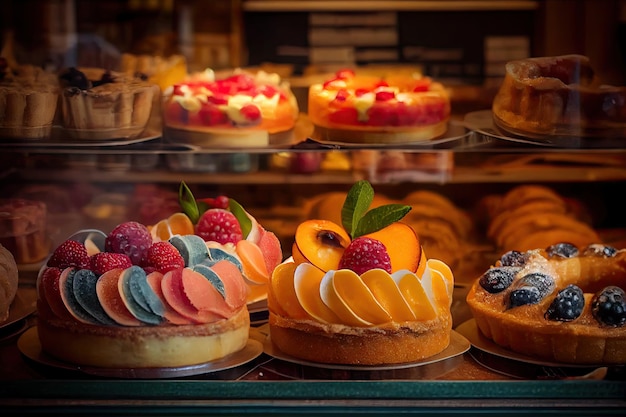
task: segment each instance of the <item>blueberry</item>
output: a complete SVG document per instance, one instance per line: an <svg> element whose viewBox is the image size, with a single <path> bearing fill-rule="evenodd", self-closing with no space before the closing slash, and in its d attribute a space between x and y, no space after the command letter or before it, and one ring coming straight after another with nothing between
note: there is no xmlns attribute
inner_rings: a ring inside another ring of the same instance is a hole
<svg viewBox="0 0 626 417"><path fill-rule="evenodd" d="M479 282L482 287L490 293L498 293L509 287L520 268L516 267L505 266L503 267L496 267L488 270L480 277Z"/></svg>
<svg viewBox="0 0 626 417"><path fill-rule="evenodd" d="M515 289L509 294L509 308L527 304L536 304L554 290L555 284L553 278L543 273L530 273L521 278L518 282Z"/></svg>
<svg viewBox="0 0 626 417"><path fill-rule="evenodd" d="M65 81L69 86L77 88L81 90L86 90L91 88L91 82L87 78L84 73L72 67L60 75L61 80Z"/></svg>
<svg viewBox="0 0 626 417"><path fill-rule="evenodd" d="M502 266L513 266L520 267L524 265L528 259L528 255L515 250L504 253L500 259Z"/></svg>
<svg viewBox="0 0 626 417"><path fill-rule="evenodd" d="M592 300L592 313L596 320L602 324L615 327L623 326L626 322L626 299L624 290L616 286L608 286L594 296Z"/></svg>
<svg viewBox="0 0 626 417"><path fill-rule="evenodd" d="M583 251L583 255L588 256L609 257L613 257L617 254L617 249L613 247L608 245L598 244L591 244Z"/></svg>
<svg viewBox="0 0 626 417"><path fill-rule="evenodd" d="M112 75L109 71L107 71L102 74L101 79L96 81L93 83L93 87L105 84L112 83L115 81Z"/></svg>
<svg viewBox="0 0 626 417"><path fill-rule="evenodd" d="M546 250L549 257L553 257L570 258L578 256L579 252L578 248L574 245L570 243L560 243L549 246Z"/></svg>
<svg viewBox="0 0 626 417"><path fill-rule="evenodd" d="M581 288L575 285L570 285L558 292L558 293L544 315L546 319L560 321L572 321L579 317L583 310L585 301L583 292Z"/></svg>
<svg viewBox="0 0 626 417"><path fill-rule="evenodd" d="M528 286L524 286L519 288L512 291L509 296L509 308L511 308L523 305L533 304L537 304L542 298L539 291L538 287Z"/></svg>

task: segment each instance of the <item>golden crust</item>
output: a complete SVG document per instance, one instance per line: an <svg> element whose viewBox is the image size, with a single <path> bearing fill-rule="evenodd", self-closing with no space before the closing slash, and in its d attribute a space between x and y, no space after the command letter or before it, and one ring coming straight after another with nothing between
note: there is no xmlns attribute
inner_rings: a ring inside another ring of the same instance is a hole
<svg viewBox="0 0 626 417"><path fill-rule="evenodd" d="M450 314L441 314L434 320L423 322L392 323L371 327L358 327L324 324L312 321L296 320L282 317L270 311L269 317L271 341L279 349L286 354L309 361L327 363L362 365L376 365L412 362L421 360L441 352L449 345L452 320Z"/></svg>

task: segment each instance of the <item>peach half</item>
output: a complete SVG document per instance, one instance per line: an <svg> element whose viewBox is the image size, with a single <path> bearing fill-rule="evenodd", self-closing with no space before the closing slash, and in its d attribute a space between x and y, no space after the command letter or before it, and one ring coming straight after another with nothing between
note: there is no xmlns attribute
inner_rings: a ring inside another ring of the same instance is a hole
<svg viewBox="0 0 626 417"><path fill-rule="evenodd" d="M407 270L412 272L416 272L421 261L421 245L418 237L414 230L409 225L399 222L395 222L384 228L364 236L380 241L386 248L390 258L392 271Z"/></svg>
<svg viewBox="0 0 626 417"><path fill-rule="evenodd" d="M343 228L336 223L326 220L309 220L300 224L297 229L295 235L295 242L293 252L294 260L298 263L304 261L314 265L325 272L333 269L337 269L341 258L345 249L349 244L351 240L349 236Z"/></svg>

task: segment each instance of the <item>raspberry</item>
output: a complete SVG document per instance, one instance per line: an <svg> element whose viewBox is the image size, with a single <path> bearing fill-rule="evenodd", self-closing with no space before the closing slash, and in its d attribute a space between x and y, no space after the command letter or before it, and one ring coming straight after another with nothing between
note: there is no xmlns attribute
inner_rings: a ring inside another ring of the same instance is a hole
<svg viewBox="0 0 626 417"><path fill-rule="evenodd" d="M582 289L575 285L569 285L559 292L547 310L544 316L547 320L568 321L572 321L579 317L583 310L585 302L584 295Z"/></svg>
<svg viewBox="0 0 626 417"><path fill-rule="evenodd" d="M63 269L70 267L76 267L80 269L84 269L89 267L89 256L86 248L83 244L73 240L67 240L57 247L51 256L47 263L47 266Z"/></svg>
<svg viewBox="0 0 626 417"><path fill-rule="evenodd" d="M568 243L560 243L549 246L546 251L549 257L553 257L570 258L578 256L579 252L578 248L572 244Z"/></svg>
<svg viewBox="0 0 626 417"><path fill-rule="evenodd" d="M480 277L479 282L484 289L490 293L498 293L504 290L510 286L515 276L521 268L509 266L503 266L489 269Z"/></svg>
<svg viewBox="0 0 626 417"><path fill-rule="evenodd" d="M147 267L163 273L180 268L184 268L185 264L184 259L175 247L171 243L164 241L155 243L148 249L147 258Z"/></svg>
<svg viewBox="0 0 626 417"><path fill-rule="evenodd" d="M616 286L608 286L599 293L594 296L592 300L592 313L598 322L608 326L619 327L626 325L626 298L624 290Z"/></svg>
<svg viewBox="0 0 626 417"><path fill-rule="evenodd" d="M344 251L339 263L339 269L350 269L360 275L368 270L379 268L391 273L391 264L389 255L384 244L377 240L365 237L360 237L353 240Z"/></svg>
<svg viewBox="0 0 626 417"><path fill-rule="evenodd" d="M126 254L107 252L101 252L95 254L90 257L90 269L98 276L99 276L110 270L118 268L125 269L130 267L133 265L131 259Z"/></svg>
<svg viewBox="0 0 626 417"><path fill-rule="evenodd" d="M115 227L105 239L105 249L107 252L122 253L129 256L133 264L141 266L145 264L147 252L152 243L152 237L146 226L137 222L125 222Z"/></svg>
<svg viewBox="0 0 626 417"><path fill-rule="evenodd" d="M250 103L245 105L241 107L240 112L245 119L249 122L256 122L260 120L261 116L261 111L259 107L255 104Z"/></svg>
<svg viewBox="0 0 626 417"><path fill-rule="evenodd" d="M234 214L226 210L217 208L210 209L203 213L196 225L196 233L206 241L214 241L222 244L229 243L235 244L243 238L242 231L239 223Z"/></svg>

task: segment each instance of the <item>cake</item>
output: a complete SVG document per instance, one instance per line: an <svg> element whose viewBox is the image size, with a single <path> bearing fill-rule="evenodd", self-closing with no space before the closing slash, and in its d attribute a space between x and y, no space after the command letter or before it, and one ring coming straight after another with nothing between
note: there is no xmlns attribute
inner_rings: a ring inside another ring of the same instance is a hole
<svg viewBox="0 0 626 417"><path fill-rule="evenodd" d="M129 139L139 137L146 127L150 118L154 96L158 90L154 84L149 83L141 78L97 68L68 68L59 76L62 87L61 100L61 124L65 131L71 136L77 139L94 140Z"/></svg>
<svg viewBox="0 0 626 417"><path fill-rule="evenodd" d="M626 297L624 293L626 278L626 251L601 244L594 244L580 249L568 243L562 243L542 249L535 249L523 252L515 251L507 252L474 283L467 296L467 302L481 334L502 347L535 359L562 363L595 365L602 364L626 364Z"/></svg>
<svg viewBox="0 0 626 417"><path fill-rule="evenodd" d="M357 74L354 70L341 70L336 73L334 77L322 83L317 83L310 86L308 96L308 116L315 126L314 139L323 140L362 143L404 143L429 140L443 135L446 131L451 108L448 94L442 84L420 74L395 76L391 74L384 77Z"/></svg>
<svg viewBox="0 0 626 417"><path fill-rule="evenodd" d="M595 74L588 58L580 55L559 56L532 58L508 62L503 82L493 101L492 110L495 125L506 132L518 135L539 138L553 135L560 136L585 137L614 137L623 138L626 133L626 87L604 86Z"/></svg>
<svg viewBox="0 0 626 417"><path fill-rule="evenodd" d="M128 368L183 367L217 360L244 348L248 342L250 318L247 306L250 298L266 288L262 281L268 282L267 259L277 265L282 259L279 243L252 218L235 200L224 197L216 198L217 203L208 199L195 200L183 182L181 200L185 209L195 211L197 228L184 213L177 213L150 227L134 221L122 222L107 234L96 230L86 230L75 235L57 247L41 270L38 279L38 318L37 331L43 352L55 358L69 363L104 368Z"/></svg>
<svg viewBox="0 0 626 417"><path fill-rule="evenodd" d="M452 322L450 311L453 286L453 276L450 269L442 261L427 259L415 230L400 221L411 207L398 204L385 205L368 210L373 199L373 190L367 181L359 181L352 187L345 200L342 225L326 220L306 220L297 227L291 258L278 266L272 274L268 295L270 340L275 348L292 357L313 362L358 365L385 365L418 361L441 352L449 345Z"/></svg>
<svg viewBox="0 0 626 417"><path fill-rule="evenodd" d="M259 71L254 73L238 69L220 76L208 69L201 73L192 74L187 79L168 88L164 93L163 114L164 124L174 140L183 140L200 145L231 147L264 146L284 140L294 128L298 115L298 104L288 84L276 74Z"/></svg>
<svg viewBox="0 0 626 417"><path fill-rule="evenodd" d="M7 320L9 316L10 307L16 297L18 286L18 268L12 253L0 243L0 325Z"/></svg>
<svg viewBox="0 0 626 417"><path fill-rule="evenodd" d="M47 229L47 207L42 201L38 201L20 198L0 199L0 243L13 254L15 261L19 264L30 264L42 261L49 255L51 245Z"/></svg>
<svg viewBox="0 0 626 417"><path fill-rule="evenodd" d="M54 76L34 66L20 66L16 68L10 68L6 60L0 56L0 136L15 139L44 139L50 136L57 106L57 102L59 94L58 85Z"/></svg>

